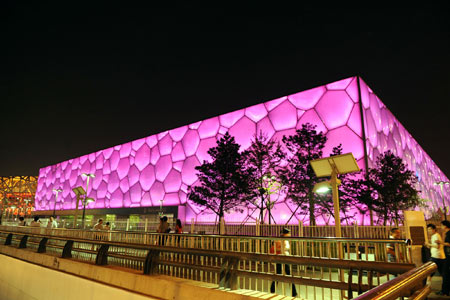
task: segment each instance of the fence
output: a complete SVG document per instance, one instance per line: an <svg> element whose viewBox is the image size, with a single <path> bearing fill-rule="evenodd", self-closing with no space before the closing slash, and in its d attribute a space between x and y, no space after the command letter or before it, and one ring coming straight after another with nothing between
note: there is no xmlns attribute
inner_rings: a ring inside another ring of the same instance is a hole
<svg viewBox="0 0 450 300"><path fill-rule="evenodd" d="M364 245L366 254L371 252L369 245L385 247L386 242L395 243L399 250L405 241L378 241L335 239L304 239L295 238L289 239L292 255L275 255L269 251L274 242L282 240L278 238L246 237L150 234L123 232L99 232L75 230L0 226L0 242L18 248L28 248L36 252L54 255L102 265L109 264L141 271L145 274L160 274L216 284L220 288L243 289L291 296L295 286L298 296L308 299L325 298L336 299L340 297L352 298L390 280L389 274L400 274L412 269L414 265L407 263L390 263L379 261L371 261L367 255L362 259L356 256L343 259L335 259L340 249L349 253L362 250L358 245ZM407 276L414 277L418 271L413 271ZM316 257L312 254L323 254L322 258ZM287 250L282 242L282 253ZM314 245L322 250L314 251ZM413 292L420 289L412 286ZM398 295L405 296L406 292Z"/></svg>

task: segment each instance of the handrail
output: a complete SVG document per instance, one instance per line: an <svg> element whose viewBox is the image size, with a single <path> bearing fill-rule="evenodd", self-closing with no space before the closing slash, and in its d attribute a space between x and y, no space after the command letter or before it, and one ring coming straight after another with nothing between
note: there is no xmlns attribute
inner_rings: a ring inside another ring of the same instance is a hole
<svg viewBox="0 0 450 300"><path fill-rule="evenodd" d="M384 244L389 243L410 245L410 239L391 239L349 238L325 237L285 237L257 236L235 235L196 234L184 233L182 235L186 237L195 237L202 238L200 237L219 238L239 238L253 240L266 240L268 239L276 241L281 240L300 241L305 242L328 241L336 242L371 243ZM40 229L58 232L78 232L82 233L84 232L88 233L97 232L114 234L115 233L122 234L124 233L132 235L150 235L173 236L173 233L157 233L151 232L129 231L102 231L74 229L56 228L51 229L43 227L17 226L0 225L0 229L10 229L14 228L21 229L25 231L15 230L12 231L27 233L30 231L36 231Z"/></svg>
<svg viewBox="0 0 450 300"><path fill-rule="evenodd" d="M379 286L374 288L354 299L355 300L392 300L405 295L413 295L411 299L422 299L428 295L431 290L428 286L423 286L424 282L429 275L436 271L437 265L431 261L421 266L405 273L396 278L389 281ZM418 290L417 286L421 286ZM410 292L414 290L414 294Z"/></svg>

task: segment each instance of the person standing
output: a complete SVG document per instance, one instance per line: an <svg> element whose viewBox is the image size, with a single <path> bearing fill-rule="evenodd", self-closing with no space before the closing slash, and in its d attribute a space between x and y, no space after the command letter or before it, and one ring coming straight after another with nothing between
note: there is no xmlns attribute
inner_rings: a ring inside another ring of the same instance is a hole
<svg viewBox="0 0 450 300"><path fill-rule="evenodd" d="M175 233L177 234L179 234L183 233L183 229L182 227L181 220L179 219L176 220Z"/></svg>
<svg viewBox="0 0 450 300"><path fill-rule="evenodd" d="M99 221L94 225L93 229L96 230L103 230L103 221L101 218L97 220Z"/></svg>
<svg viewBox="0 0 450 300"><path fill-rule="evenodd" d="M443 276L441 292L440 290L437 294L439 295L443 295L450 296L450 221L445 220L441 222L443 231L444 233L444 240L443 242L439 241L436 242L444 247L444 250L445 258L442 270L443 272L442 276Z"/></svg>
<svg viewBox="0 0 450 300"><path fill-rule="evenodd" d="M33 227L41 227L41 223L38 216L35 216L33 220L33 221L30 222L30 226Z"/></svg>
<svg viewBox="0 0 450 300"><path fill-rule="evenodd" d="M431 261L435 262L436 263L438 268L439 274L443 275L443 268L444 264L445 256L442 238L441 237L437 231L436 226L433 224L428 224L427 227L428 232L430 236L430 242L426 242L426 246L430 248L431 256ZM431 276L435 275L433 273Z"/></svg>
<svg viewBox="0 0 450 300"><path fill-rule="evenodd" d="M19 217L18 226L26 226L26 222L23 216L21 216Z"/></svg>
<svg viewBox="0 0 450 300"><path fill-rule="evenodd" d="M57 221L52 217L54 216L51 216L47 224L47 228L50 229L57 228L58 226Z"/></svg>
<svg viewBox="0 0 450 300"><path fill-rule="evenodd" d="M397 255L394 243L388 243L386 247L388 262L397 262ZM389 239L400 239L401 235L399 228L393 228L390 230L390 234ZM398 257L400 260L401 262L403 259L403 257L402 253L399 253Z"/></svg>

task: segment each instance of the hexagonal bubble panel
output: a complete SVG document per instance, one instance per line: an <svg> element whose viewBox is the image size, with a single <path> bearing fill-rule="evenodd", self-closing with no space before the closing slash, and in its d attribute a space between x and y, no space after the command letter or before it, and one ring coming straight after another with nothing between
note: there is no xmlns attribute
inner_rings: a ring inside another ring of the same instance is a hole
<svg viewBox="0 0 450 300"><path fill-rule="evenodd" d="M217 146L217 141L215 137L205 139L201 140L197 150L196 155L198 159L198 161L202 163L206 161L210 162L212 159L208 153L209 149L210 149Z"/></svg>
<svg viewBox="0 0 450 300"><path fill-rule="evenodd" d="M158 145L160 153L160 155L167 155L171 153L172 149L173 142L170 136L171 135L166 135L159 141Z"/></svg>
<svg viewBox="0 0 450 300"><path fill-rule="evenodd" d="M146 139L144 138L142 138L131 142L131 144L132 150L136 151L144 144L145 144Z"/></svg>
<svg viewBox="0 0 450 300"><path fill-rule="evenodd" d="M118 151L116 149L111 156L110 161L109 159L111 171L113 171L117 169L120 160L120 156Z"/></svg>
<svg viewBox="0 0 450 300"><path fill-rule="evenodd" d="M354 103L349 97L347 93L343 91L328 91L320 100L315 109L325 124L328 129L333 129L346 124L349 116L352 110Z"/></svg>
<svg viewBox="0 0 450 300"><path fill-rule="evenodd" d="M155 166L155 171L156 179L162 182L162 180L163 182L170 171L172 167L172 161L170 156L168 155L166 156L161 156L156 165Z"/></svg>
<svg viewBox="0 0 450 300"><path fill-rule="evenodd" d="M120 179L116 172L112 172L109 177L108 184L108 192L112 193L117 190L118 186L119 188Z"/></svg>
<svg viewBox="0 0 450 300"><path fill-rule="evenodd" d="M362 139L357 135L348 127L344 126L330 131L326 134L328 139L326 144L323 150L323 156L325 157L329 156L332 152L332 148L341 144L343 148L343 153L347 153L351 152L355 158L357 160L364 157L364 151Z"/></svg>
<svg viewBox="0 0 450 300"><path fill-rule="evenodd" d="M318 114L312 109L307 111L306 111L300 119L297 124L296 129L298 129L302 128L302 125L308 123L313 124L311 125L316 125L316 131L319 132L327 133L327 128L326 128Z"/></svg>
<svg viewBox="0 0 450 300"><path fill-rule="evenodd" d="M135 185L131 187L129 191L130 191L130 199L132 203L140 203L142 198L142 192L141 187L139 184L135 184Z"/></svg>
<svg viewBox="0 0 450 300"><path fill-rule="evenodd" d="M121 146L119 154L120 158L128 157L130 155L132 146L131 141L130 143L126 143L122 145Z"/></svg>
<svg viewBox="0 0 450 300"><path fill-rule="evenodd" d="M354 79L352 76L351 78L347 78L342 80L331 83L326 85L326 88L329 90L345 90L353 79Z"/></svg>
<svg viewBox="0 0 450 300"><path fill-rule="evenodd" d="M282 97L280 98L265 102L264 104L267 109L269 112L274 109L279 105L285 101L286 101L287 97Z"/></svg>
<svg viewBox="0 0 450 300"><path fill-rule="evenodd" d="M270 140L275 133L275 129L274 129L272 124L268 117L266 117L257 123L256 132L258 135L261 131L262 132L267 135L267 136Z"/></svg>
<svg viewBox="0 0 450 300"><path fill-rule="evenodd" d="M235 124L244 114L244 109L242 109L236 111L219 116L220 121L221 125L226 127L229 128Z"/></svg>
<svg viewBox="0 0 450 300"><path fill-rule="evenodd" d="M125 158L121 158L118 164L117 171L119 178L120 179L125 178L128 174L130 167L130 165L128 157L123 157Z"/></svg>
<svg viewBox="0 0 450 300"><path fill-rule="evenodd" d="M354 103L358 103L359 101L359 97L358 82L358 78L356 77L354 77L352 81L347 88L346 91Z"/></svg>
<svg viewBox="0 0 450 300"><path fill-rule="evenodd" d="M119 186L120 186L120 190L124 193L128 192L129 188L129 183L128 178L125 178L121 180Z"/></svg>
<svg viewBox="0 0 450 300"><path fill-rule="evenodd" d="M118 189L113 193L111 194L111 198L109 202L111 208L118 208L123 207L123 194L120 189Z"/></svg>
<svg viewBox="0 0 450 300"><path fill-rule="evenodd" d="M303 110L307 110L313 108L322 96L326 91L325 87L322 86L320 87L315 88L288 96L289 101L296 107Z"/></svg>
<svg viewBox="0 0 450 300"><path fill-rule="evenodd" d="M185 184L189 186L193 184L197 179L195 167L201 164L195 156L192 156L187 158L184 162L182 172L182 179Z"/></svg>
<svg viewBox="0 0 450 300"><path fill-rule="evenodd" d="M174 147L172 151L171 158L172 156L172 161L176 162L177 161L182 161L186 158L183 147L181 142L178 142Z"/></svg>
<svg viewBox="0 0 450 300"><path fill-rule="evenodd" d="M188 126L183 126L178 128L170 130L169 131L169 135L172 137L173 141L179 142L177 141L179 141L183 138L185 133L187 132L188 128Z"/></svg>
<svg viewBox="0 0 450 300"><path fill-rule="evenodd" d="M351 113L349 118L347 124L352 130L362 138L362 122L361 118L360 109L359 105L354 105L354 106Z"/></svg>
<svg viewBox="0 0 450 300"><path fill-rule="evenodd" d="M269 117L272 123L275 130L283 130L291 128L294 128L297 122L297 110L289 101L285 101L272 110L269 114Z"/></svg>
<svg viewBox="0 0 450 300"><path fill-rule="evenodd" d="M219 129L220 125L220 122L218 117L214 117L203 121L202 122L198 129L198 133L201 139L205 138L214 137L217 133Z"/></svg>
<svg viewBox="0 0 450 300"><path fill-rule="evenodd" d="M257 122L259 121L266 116L267 116L268 113L264 104L259 104L252 106L245 109L245 115L249 118L255 122Z"/></svg>
<svg viewBox="0 0 450 300"><path fill-rule="evenodd" d="M163 184L160 182L155 182L150 190L150 197L154 206L159 206L160 204L160 200L163 200L165 195L165 192Z"/></svg>
<svg viewBox="0 0 450 300"><path fill-rule="evenodd" d="M370 111L372 115L377 131L380 132L382 131L382 124L380 108L378 104L378 101L375 95L374 94L370 94L369 96L370 106Z"/></svg>
<svg viewBox="0 0 450 300"><path fill-rule="evenodd" d="M182 141L183 146L186 156L190 157L188 156L194 155L197 150L198 145L200 141L199 135L198 135L197 131L193 130L189 130L185 135Z"/></svg>
<svg viewBox="0 0 450 300"><path fill-rule="evenodd" d="M149 165L141 172L140 177L140 183L144 191L149 191L151 187L155 181L155 177L154 166L150 165Z"/></svg>
<svg viewBox="0 0 450 300"><path fill-rule="evenodd" d="M164 181L165 191L167 193L176 192L180 189L181 185L181 176L180 172L176 171L177 170L172 169Z"/></svg>
<svg viewBox="0 0 450 300"><path fill-rule="evenodd" d="M248 118L247 117L243 117L234 125L230 128L229 133L229 134L235 138L236 143L238 143L241 147L240 146L240 151L247 149L250 145L251 144L251 140L255 134L256 132L256 124Z"/></svg>

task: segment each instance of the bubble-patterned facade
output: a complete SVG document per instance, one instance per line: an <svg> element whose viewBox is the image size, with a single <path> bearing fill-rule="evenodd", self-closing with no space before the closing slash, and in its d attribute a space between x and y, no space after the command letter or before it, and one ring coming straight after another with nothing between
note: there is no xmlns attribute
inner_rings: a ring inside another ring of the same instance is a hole
<svg viewBox="0 0 450 300"><path fill-rule="evenodd" d="M88 196L97 200L87 205L87 209L135 208L140 207L159 207L163 199L163 206L175 206L182 207L179 217L185 220L214 221L215 215L202 211L186 199L188 186L198 184L195 168L205 160L209 160L208 149L216 145L216 140L228 131L241 146L241 150L248 148L255 133L262 131L270 137L279 140L285 135L291 135L306 122L317 125L318 130L326 133L328 140L323 155L328 156L334 146L342 143L344 152L352 152L361 168L372 166L377 155L389 149L403 158L408 165L420 177L420 188L424 197L432 200L433 209L442 205L440 188L432 184L438 180L449 181L431 159L365 83L359 77L352 77L329 84L201 121L66 161L40 169L35 202L37 211L49 211L54 208L55 195L52 190L60 187L63 191L58 196L57 210L73 210L76 205L76 197L71 188L79 186L86 187L86 179L80 174L85 173L96 174L89 184ZM282 223L288 220L295 208L288 200L279 199L272 212L277 222ZM257 218L259 212L244 207L244 212L229 214L225 217L227 221L242 221L248 217ZM366 152L364 148L364 137L366 141ZM291 222L298 222L295 216Z"/></svg>

